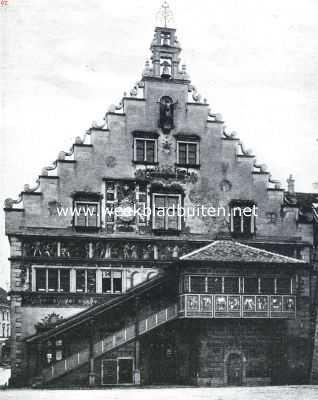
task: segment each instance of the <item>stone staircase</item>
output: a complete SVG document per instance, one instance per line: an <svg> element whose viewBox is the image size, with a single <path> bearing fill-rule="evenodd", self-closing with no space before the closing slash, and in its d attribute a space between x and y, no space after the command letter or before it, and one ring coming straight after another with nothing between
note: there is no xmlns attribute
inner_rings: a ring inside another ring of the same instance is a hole
<svg viewBox="0 0 318 400"><path fill-rule="evenodd" d="M138 336L138 337L176 318L178 312L176 303L170 306L150 315L146 318L140 320L136 323L128 325L122 329L94 343L94 359L114 349L134 340ZM75 353L68 357L52 364L48 367L43 369L40 376L33 378L31 384L34 387L43 385L83 365L89 361L89 348L85 347L79 352Z"/></svg>

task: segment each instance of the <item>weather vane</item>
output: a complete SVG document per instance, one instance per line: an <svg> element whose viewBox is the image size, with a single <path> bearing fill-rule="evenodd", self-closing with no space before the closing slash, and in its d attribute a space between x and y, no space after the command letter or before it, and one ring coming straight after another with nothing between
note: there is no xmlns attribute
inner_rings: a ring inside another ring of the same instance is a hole
<svg viewBox="0 0 318 400"><path fill-rule="evenodd" d="M162 22L163 23L165 28L169 25L173 24L174 21L173 14L167 1L165 0L164 0L160 9L157 14L157 19L161 26Z"/></svg>

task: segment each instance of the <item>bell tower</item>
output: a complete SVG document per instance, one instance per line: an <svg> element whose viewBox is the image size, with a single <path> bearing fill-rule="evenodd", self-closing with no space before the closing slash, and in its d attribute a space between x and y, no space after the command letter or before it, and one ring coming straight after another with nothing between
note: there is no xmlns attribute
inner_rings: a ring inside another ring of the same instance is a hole
<svg viewBox="0 0 318 400"><path fill-rule="evenodd" d="M173 80L177 79L188 80L185 64L180 71L180 59L181 47L176 35L176 29L168 26L171 26L173 19L172 13L168 4L166 1L164 1L157 15L159 26L155 28L154 38L153 38L150 49L152 54L151 57L152 67L147 60L143 76L144 75L167 80Z"/></svg>

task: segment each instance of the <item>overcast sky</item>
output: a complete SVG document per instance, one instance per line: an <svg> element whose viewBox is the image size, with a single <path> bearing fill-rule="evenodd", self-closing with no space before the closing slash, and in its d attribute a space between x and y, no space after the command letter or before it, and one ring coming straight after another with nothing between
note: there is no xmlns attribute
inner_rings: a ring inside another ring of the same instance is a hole
<svg viewBox="0 0 318 400"><path fill-rule="evenodd" d="M1 57L1 119L1 142L0 149L1 185L0 202L9 197L16 198L26 182L33 185L42 168L55 160L59 150L68 150L76 136L81 136L94 120L101 121L109 105L119 101L124 91L128 92L140 77L149 49L161 1L137 0L114 1L104 0L8 0L8 5L0 7ZM317 142L318 132L318 0L197 0L193 2L182 0L170 0L179 39L183 48L182 58L186 63L193 83L208 100L213 112L222 113L229 131L236 130L248 149L252 148L259 162L267 164L274 179L280 179L284 185L289 174L293 173L296 179L296 189L300 191L313 191L312 183L318 180ZM1 210L0 263L0 286L9 279L8 246L4 231L3 214Z"/></svg>

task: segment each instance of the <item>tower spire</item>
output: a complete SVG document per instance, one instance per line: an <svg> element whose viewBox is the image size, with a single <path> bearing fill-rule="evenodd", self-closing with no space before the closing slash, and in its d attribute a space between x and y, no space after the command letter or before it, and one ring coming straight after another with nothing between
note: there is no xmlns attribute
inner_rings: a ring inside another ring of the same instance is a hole
<svg viewBox="0 0 318 400"><path fill-rule="evenodd" d="M165 0L164 0L158 12L157 13L157 18L158 26L161 26L165 28L170 27L174 24L174 19L173 14L167 1Z"/></svg>

